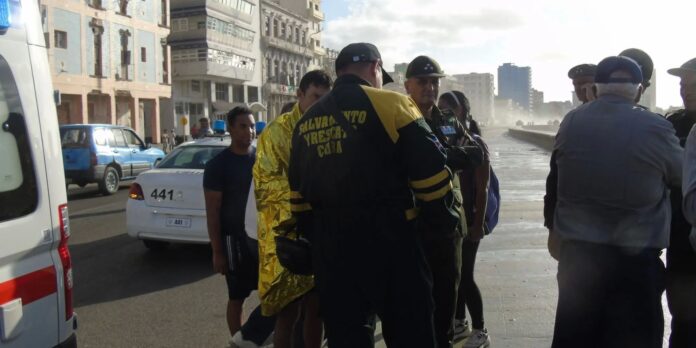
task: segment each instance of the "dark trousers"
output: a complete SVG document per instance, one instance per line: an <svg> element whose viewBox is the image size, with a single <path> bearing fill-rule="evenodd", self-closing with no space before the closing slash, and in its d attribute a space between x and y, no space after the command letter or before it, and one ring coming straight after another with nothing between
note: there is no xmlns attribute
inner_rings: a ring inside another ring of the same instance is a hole
<svg viewBox="0 0 696 348"><path fill-rule="evenodd" d="M468 307L471 316L473 328L481 330L485 328L483 312L482 296L474 278L475 261L480 241L472 241L465 238L462 244L462 257L461 280L459 286L455 318L462 320L466 318L466 308Z"/></svg>
<svg viewBox="0 0 696 348"><path fill-rule="evenodd" d="M633 249L575 241L563 241L561 249L558 271L559 296L552 348L596 347L601 348L607 347L658 348L662 347L664 324L661 301L665 281L664 266L659 257L659 250Z"/></svg>
<svg viewBox="0 0 696 348"><path fill-rule="evenodd" d="M435 336L437 341L438 347L447 348L452 346L454 323L454 317L457 305L457 297L460 280L460 275L462 263L462 239L459 235L455 237L431 239L423 238L423 246L433 279L433 295L435 307L434 313Z"/></svg>
<svg viewBox="0 0 696 348"><path fill-rule="evenodd" d="M275 329L275 316L268 317L261 315L261 307L257 306L242 327L241 330L243 338L253 342L257 345L261 346Z"/></svg>
<svg viewBox="0 0 696 348"><path fill-rule="evenodd" d="M689 250L679 250L675 248L668 250L667 257L667 284L666 291L669 309L672 315L670 343L670 348L696 348L696 256Z"/></svg>
<svg viewBox="0 0 696 348"><path fill-rule="evenodd" d="M321 275L317 281L320 297L321 313L325 326L326 337L331 348L374 348L375 315L381 318L384 340L389 347L406 348L416 347L431 348L435 347L432 313L433 309L430 276L423 256L415 254L411 260L405 259L397 266L383 273L384 282L376 288L370 282L370 277L363 278L350 271L340 269L326 270L332 273Z"/></svg>

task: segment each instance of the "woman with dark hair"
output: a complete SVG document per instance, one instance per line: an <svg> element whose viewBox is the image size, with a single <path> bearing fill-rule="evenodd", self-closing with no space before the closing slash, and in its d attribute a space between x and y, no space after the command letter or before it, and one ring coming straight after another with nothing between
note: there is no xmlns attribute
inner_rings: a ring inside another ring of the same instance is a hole
<svg viewBox="0 0 696 348"><path fill-rule="evenodd" d="M471 109L469 100L461 91L450 91L441 95L437 106L441 109L440 105L443 105L452 110L461 123L472 133L479 136L482 136L480 128L476 120L475 121L470 113Z"/></svg>
<svg viewBox="0 0 696 348"><path fill-rule="evenodd" d="M462 249L462 259L461 280L459 288L455 318L454 339L456 340L471 336L463 347L468 348L490 347L490 339L484 325L482 297L474 278L474 269L476 256L480 241L484 237L485 220L490 172L490 162L487 147L481 138L477 123L472 121L468 123L470 107L469 101L461 91L451 91L440 96L438 106L444 113L448 110L454 113L470 134L484 151L484 159L480 165L474 168L463 170L460 175L462 195L468 230L467 237L463 240ZM466 307L468 307L472 320L473 332L466 321Z"/></svg>

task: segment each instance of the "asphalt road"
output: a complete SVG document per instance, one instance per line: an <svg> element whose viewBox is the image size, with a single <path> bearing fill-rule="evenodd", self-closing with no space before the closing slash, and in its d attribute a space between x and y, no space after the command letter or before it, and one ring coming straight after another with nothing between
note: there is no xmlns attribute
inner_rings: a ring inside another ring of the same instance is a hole
<svg viewBox="0 0 696 348"><path fill-rule="evenodd" d="M149 252L140 241L130 238L126 232L125 207L128 190L126 183L116 195L103 196L98 193L96 187L91 185L81 189L71 185L69 192L69 204L72 233L70 241L70 251L73 259L75 290L74 294L75 310L78 315L78 341L80 347L224 347L229 340L225 322L226 289L223 278L214 274L210 262L210 249L206 246L189 246L175 245L162 252Z"/></svg>
<svg viewBox="0 0 696 348"><path fill-rule="evenodd" d="M124 184L116 195L106 197L99 194L95 185L82 189L70 186L69 199L72 233L70 245L73 258L75 290L74 299L79 322L78 339L80 347L226 347L229 340L225 319L226 288L223 277L212 273L209 247L173 245L163 252L149 252L140 241L128 237L125 226L125 206L128 188ZM509 137L503 129L484 129L484 136L490 148L493 166L500 180L502 203L500 222L494 233L483 240L477 259L476 277L483 296L485 320L495 347L533 348L550 346L557 300L556 263L548 256L542 212L545 177L548 172L548 152L531 144ZM256 304L253 300L247 302L247 310ZM377 348L386 347L382 341L377 343ZM669 312L665 311L667 325L669 321ZM670 332L666 326L666 338Z"/></svg>

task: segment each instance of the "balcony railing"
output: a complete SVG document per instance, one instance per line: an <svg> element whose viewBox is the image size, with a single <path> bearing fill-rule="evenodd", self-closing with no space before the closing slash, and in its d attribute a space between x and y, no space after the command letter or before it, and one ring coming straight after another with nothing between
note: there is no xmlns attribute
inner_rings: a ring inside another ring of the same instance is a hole
<svg viewBox="0 0 696 348"><path fill-rule="evenodd" d="M313 52L307 47L302 46L298 44L287 41L279 38L273 37L264 36L263 41L265 45L273 47L292 52L296 54L305 56L310 58L313 57Z"/></svg>
<svg viewBox="0 0 696 348"><path fill-rule="evenodd" d="M309 16L314 18L320 21L322 21L324 20L324 16L323 12L315 9L314 8L312 5L308 10L309 14Z"/></svg>

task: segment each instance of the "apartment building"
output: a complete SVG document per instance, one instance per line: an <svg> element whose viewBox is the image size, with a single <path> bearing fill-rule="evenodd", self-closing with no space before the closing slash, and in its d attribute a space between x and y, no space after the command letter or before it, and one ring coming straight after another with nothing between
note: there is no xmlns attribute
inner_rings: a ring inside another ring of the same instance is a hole
<svg viewBox="0 0 696 348"><path fill-rule="evenodd" d="M162 105L170 102L171 91L170 80L170 53L167 41L169 33L169 0L39 0L43 26L54 85L59 101L57 107L59 123L103 123L130 126L148 142L160 143Z"/></svg>

